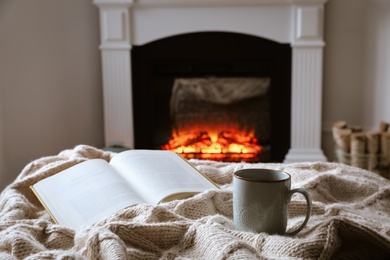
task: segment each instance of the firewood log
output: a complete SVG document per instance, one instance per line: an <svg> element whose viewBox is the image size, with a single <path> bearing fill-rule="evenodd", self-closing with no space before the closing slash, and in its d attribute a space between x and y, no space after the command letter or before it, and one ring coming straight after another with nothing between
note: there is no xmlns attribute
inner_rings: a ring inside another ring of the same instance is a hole
<svg viewBox="0 0 390 260"><path fill-rule="evenodd" d="M382 121L381 123L380 121L379 132L387 132L389 128L389 123Z"/></svg>
<svg viewBox="0 0 390 260"><path fill-rule="evenodd" d="M342 120L341 120L334 122L332 128L339 129L343 129L347 128L347 122Z"/></svg>
<svg viewBox="0 0 390 260"><path fill-rule="evenodd" d="M380 133L378 132L373 131L369 131L366 133L367 141L367 150L368 154L367 161L367 169L371 171L373 171L377 168L378 164L378 158L380 139Z"/></svg>
<svg viewBox="0 0 390 260"><path fill-rule="evenodd" d="M366 132L367 142L367 152L370 154L375 154L379 153L380 132L371 131L367 131L369 132Z"/></svg>
<svg viewBox="0 0 390 260"><path fill-rule="evenodd" d="M352 126L351 129L353 133L359 133L363 132L363 127L358 125L354 126Z"/></svg>
<svg viewBox="0 0 390 260"><path fill-rule="evenodd" d="M338 162L343 163L349 165L350 163L350 157L348 153L349 153L350 147L350 138L351 130L347 128L347 122L342 120L341 120L334 122L332 128L332 133L335 146L335 151L336 157Z"/></svg>
<svg viewBox="0 0 390 260"><path fill-rule="evenodd" d="M336 146L336 150L337 148L339 149L346 153L349 153L350 151L350 146L352 130L350 129L345 129L333 128L333 138Z"/></svg>
<svg viewBox="0 0 390 260"><path fill-rule="evenodd" d="M366 149L367 138L365 133L352 133L351 136L351 165L362 168L367 169L367 164L366 166L367 159L365 155Z"/></svg>
<svg viewBox="0 0 390 260"><path fill-rule="evenodd" d="M388 167L390 166L390 132L382 132L381 135L381 143L380 147L381 157L381 166Z"/></svg>

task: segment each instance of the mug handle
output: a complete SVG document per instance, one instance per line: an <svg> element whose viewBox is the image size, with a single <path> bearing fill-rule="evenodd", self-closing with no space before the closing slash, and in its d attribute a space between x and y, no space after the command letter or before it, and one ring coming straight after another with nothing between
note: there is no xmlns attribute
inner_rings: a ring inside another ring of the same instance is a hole
<svg viewBox="0 0 390 260"><path fill-rule="evenodd" d="M308 192L305 189L299 188L291 190L287 193L288 197L288 203L290 203L291 198L294 193L300 193L305 197L307 205L307 210L305 219L301 226L295 230L290 232L286 232L286 236L287 235L291 236L296 234L302 230L304 228L308 221L310 217L312 209L312 204L311 199Z"/></svg>

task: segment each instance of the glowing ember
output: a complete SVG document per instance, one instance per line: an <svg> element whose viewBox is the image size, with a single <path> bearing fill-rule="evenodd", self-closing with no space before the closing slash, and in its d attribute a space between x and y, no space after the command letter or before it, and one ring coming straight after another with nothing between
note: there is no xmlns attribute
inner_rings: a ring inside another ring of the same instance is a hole
<svg viewBox="0 0 390 260"><path fill-rule="evenodd" d="M200 131L198 132L194 132L182 134L173 137L161 148L164 150L170 150L178 153L187 158L191 158L206 159L224 161L249 161L256 160L257 156L261 151L261 146L257 145L258 140L255 138L253 133L245 133L230 131L224 131L217 133Z"/></svg>

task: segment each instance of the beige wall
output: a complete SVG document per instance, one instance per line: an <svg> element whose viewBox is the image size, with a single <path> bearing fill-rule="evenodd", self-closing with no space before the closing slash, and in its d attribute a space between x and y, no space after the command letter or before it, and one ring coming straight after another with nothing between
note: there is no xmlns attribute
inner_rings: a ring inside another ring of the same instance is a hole
<svg viewBox="0 0 390 260"><path fill-rule="evenodd" d="M2 139L0 139L1 172L0 177L0 189L12 181L27 163L40 157L56 154L61 150L71 148L78 144L89 144L99 147L103 146L103 121L100 53L98 47L100 39L98 25L99 21L98 10L90 0L0 0L0 124Z"/></svg>
<svg viewBox="0 0 390 260"><path fill-rule="evenodd" d="M97 7L92 4L92 0L0 0L0 189L12 181L27 163L39 157L56 154L60 151L82 143L101 147L103 143L103 124L102 93L99 44L99 20ZM332 142L330 127L334 121L342 119L354 125L359 124L367 128L376 127L380 120L390 121L390 56L390 0L330 0L326 5L325 28L325 39L327 43L324 54L323 147L326 155L332 160Z"/></svg>

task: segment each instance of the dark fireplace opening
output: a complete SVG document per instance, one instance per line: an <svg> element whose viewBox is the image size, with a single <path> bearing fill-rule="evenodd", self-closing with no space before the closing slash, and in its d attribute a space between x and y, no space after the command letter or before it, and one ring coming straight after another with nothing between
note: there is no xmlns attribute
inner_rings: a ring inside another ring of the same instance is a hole
<svg viewBox="0 0 390 260"><path fill-rule="evenodd" d="M131 53L133 84L133 100L135 149L166 149L168 144L178 144L174 137L181 136L186 144L198 141L203 145L213 143L216 139L221 140L224 148L227 141L235 142L245 140L247 148L252 148L258 152L255 158L237 157L235 153L230 151L222 157L218 154L212 153L212 157L204 155L208 153L195 150L186 153L186 158L199 158L236 161L282 162L290 146L291 70L291 47L287 44L282 44L262 38L237 33L215 32L202 32L179 35L162 39L140 46L134 46ZM206 130L211 125L212 129Z"/></svg>

